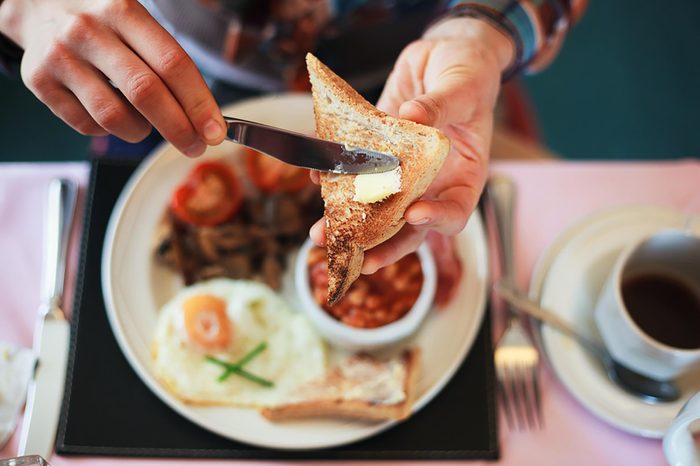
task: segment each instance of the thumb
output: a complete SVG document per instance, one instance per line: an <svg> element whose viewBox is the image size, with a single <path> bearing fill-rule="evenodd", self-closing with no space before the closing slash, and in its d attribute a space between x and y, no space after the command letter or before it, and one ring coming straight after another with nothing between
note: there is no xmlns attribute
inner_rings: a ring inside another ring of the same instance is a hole
<svg viewBox="0 0 700 466"><path fill-rule="evenodd" d="M466 69L456 66L452 69L443 72L428 92L402 103L399 109L399 117L430 126L438 128L451 124L466 122L470 120L476 108L479 95L469 91L477 87L471 83L475 80Z"/></svg>

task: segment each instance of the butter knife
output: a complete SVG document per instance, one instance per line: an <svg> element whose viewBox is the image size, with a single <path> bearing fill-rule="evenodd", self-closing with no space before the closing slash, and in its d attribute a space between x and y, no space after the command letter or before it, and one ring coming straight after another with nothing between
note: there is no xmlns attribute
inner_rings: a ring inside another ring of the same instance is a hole
<svg viewBox="0 0 700 466"><path fill-rule="evenodd" d="M390 171L399 166L399 159L392 155L365 149L353 147L308 136L279 128L241 119L223 116L228 126L226 139L244 145L289 164L309 169L344 174L357 174L378 173Z"/></svg>
<svg viewBox="0 0 700 466"><path fill-rule="evenodd" d="M77 195L77 186L73 181L62 179L54 179L49 183L46 216L44 262L42 282L42 300L34 334L33 349L37 361L33 378L29 385L24 420L21 431L18 455L40 455L48 459L53 449L61 404L63 398L70 330L69 325L61 308L63 292L67 250L70 231L73 220Z"/></svg>

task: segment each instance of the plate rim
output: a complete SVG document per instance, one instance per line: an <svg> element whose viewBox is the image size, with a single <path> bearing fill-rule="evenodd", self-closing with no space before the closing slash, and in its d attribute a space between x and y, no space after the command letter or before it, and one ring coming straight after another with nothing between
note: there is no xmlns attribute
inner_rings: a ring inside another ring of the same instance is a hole
<svg viewBox="0 0 700 466"><path fill-rule="evenodd" d="M167 152L171 145L164 141L150 153L136 169L124 186L111 212L104 239L101 258L101 282L103 298L110 327L121 350L131 367L146 386L165 404L188 421L218 435L240 442L259 447L293 451L311 450L341 446L374 436L394 426L399 421L388 421L372 425L361 433L339 442L325 443L309 443L298 447L286 445L280 446L273 441L265 442L238 437L200 421L199 417L190 415L190 406L185 404L165 390L139 360L122 331L124 327L121 323L116 311L112 282L111 251L119 225L119 221L134 191L144 177ZM487 297L490 279L490 267L489 252L483 219L479 211L475 210L465 228L455 238L468 234L467 229L473 229L476 241L474 249L479 258L475 270L482 272L486 279L475 302L475 308L478 313L458 350L454 354L459 354L438 381L417 399L412 406L412 413L415 413L427 405L451 380L468 355L473 346L486 314ZM280 93L245 99L224 107L225 112L240 106L257 104L263 102L289 99L310 101L310 94L300 93Z"/></svg>
<svg viewBox="0 0 700 466"><path fill-rule="evenodd" d="M624 215L651 213L676 214L681 218L685 213L672 207L658 204L643 204L639 203L613 207L594 212L580 218L560 233L552 243L543 250L536 261L531 275L528 295L534 302L541 303L542 295L550 270L559 255L568 244L584 231L594 226L614 219L619 216ZM589 412L606 423L627 433L646 438L659 439L663 437L664 431L631 424L622 420L612 412L599 408L596 404L588 402L588 397L583 396L579 390L571 386L568 380L552 362L544 340L542 330L543 324L529 319L540 351L544 355L551 372L573 398Z"/></svg>

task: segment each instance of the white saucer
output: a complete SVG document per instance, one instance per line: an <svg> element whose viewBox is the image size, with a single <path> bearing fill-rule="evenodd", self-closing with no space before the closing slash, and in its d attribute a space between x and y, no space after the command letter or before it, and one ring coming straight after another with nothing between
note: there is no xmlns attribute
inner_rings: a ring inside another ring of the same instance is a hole
<svg viewBox="0 0 700 466"><path fill-rule="evenodd" d="M593 318L593 312L598 295L615 260L624 247L646 235L663 228L683 228L688 218L686 214L659 207L637 206L610 210L589 217L565 231L540 258L533 274L529 295L545 307L556 312L577 327L592 334L597 334ZM627 393L608 379L601 365L573 341L547 326L538 327L541 346L555 374L573 396L596 416L616 427L633 434L660 439L687 398L700 389L700 373L691 374L678 382L683 394L682 399L675 402L655 405L648 404Z"/></svg>

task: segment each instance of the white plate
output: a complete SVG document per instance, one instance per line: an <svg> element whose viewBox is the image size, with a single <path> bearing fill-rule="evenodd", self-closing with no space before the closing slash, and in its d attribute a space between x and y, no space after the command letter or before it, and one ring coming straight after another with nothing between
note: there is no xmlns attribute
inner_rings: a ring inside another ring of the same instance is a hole
<svg viewBox="0 0 700 466"><path fill-rule="evenodd" d="M271 424L254 410L210 407L196 407L182 403L163 388L155 379L151 365L149 348L159 309L182 285L180 278L152 261L152 240L155 229L173 190L199 160L191 160L179 154L172 146L165 144L140 166L126 185L112 213L104 245L102 261L102 285L109 321L119 344L131 365L143 381L160 399L189 420L222 436L258 446L285 449L307 449L337 446L369 437L391 426L391 422L368 423L339 420L309 420ZM428 403L446 384L461 364L472 345L484 315L488 277L487 247L481 219L476 212L458 238L458 251L464 266L464 274L458 293L449 308L431 313L411 343L420 347L424 362L417 385L417 397L412 410L417 411ZM313 129L313 114L310 96L301 94L284 94L242 102L224 109L227 114L303 132ZM206 158L231 157L237 150L237 146L227 142L207 150ZM285 295L294 302L288 285Z"/></svg>
<svg viewBox="0 0 700 466"><path fill-rule="evenodd" d="M688 215L661 207L636 206L615 209L591 216L570 228L541 256L533 274L530 290L531 297L584 331L597 335L592 314L600 291L616 258L626 246L648 234L663 228L683 228ZM700 388L700 373L691 374L678 382L684 396L681 400L671 403L651 405L631 396L609 380L600 364L573 341L547 326L540 326L540 341L551 367L570 393L599 418L629 433L654 438L661 437L687 398Z"/></svg>

